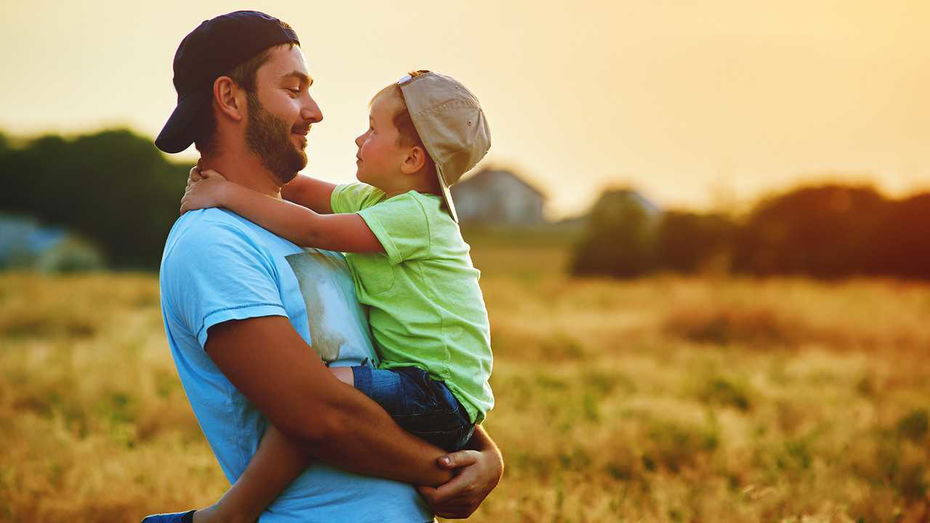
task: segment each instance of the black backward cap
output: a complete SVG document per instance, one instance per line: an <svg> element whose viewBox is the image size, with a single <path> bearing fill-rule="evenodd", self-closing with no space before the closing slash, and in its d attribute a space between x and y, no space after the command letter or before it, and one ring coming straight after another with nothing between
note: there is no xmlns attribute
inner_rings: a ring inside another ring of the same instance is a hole
<svg viewBox="0 0 930 523"><path fill-rule="evenodd" d="M181 41L174 58L174 83L178 96L177 106L156 139L154 144L161 150L168 153L179 153L193 143L197 124L202 113L210 108L213 84L216 78L225 74L269 47L289 43L300 44L297 35L290 26L276 18L257 11L236 11L204 21Z"/></svg>

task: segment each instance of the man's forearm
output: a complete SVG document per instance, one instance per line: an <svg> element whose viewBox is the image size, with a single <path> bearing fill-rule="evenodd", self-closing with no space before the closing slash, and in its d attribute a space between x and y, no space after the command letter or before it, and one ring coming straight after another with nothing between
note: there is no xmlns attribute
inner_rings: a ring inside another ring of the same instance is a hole
<svg viewBox="0 0 930 523"><path fill-rule="evenodd" d="M493 452L500 454L499 450L497 446L486 432L482 425L476 425L473 435L467 444L467 448L483 452Z"/></svg>
<svg viewBox="0 0 930 523"><path fill-rule="evenodd" d="M205 349L224 375L284 434L299 444L314 458L353 472L424 485L438 485L451 478L451 473L438 467L436 460L445 453L401 429L379 405L365 395L335 378L295 331L286 318L279 316L270 316L238 321L229 321L211 328Z"/></svg>
<svg viewBox="0 0 930 523"><path fill-rule="evenodd" d="M310 456L359 474L370 475L421 485L440 485L452 478L450 471L440 469L435 461L446 452L408 433L399 427L382 408L363 394L350 386L339 383L345 394L339 394L339 400L329 404L326 415L330 424L328 436L300 442Z"/></svg>

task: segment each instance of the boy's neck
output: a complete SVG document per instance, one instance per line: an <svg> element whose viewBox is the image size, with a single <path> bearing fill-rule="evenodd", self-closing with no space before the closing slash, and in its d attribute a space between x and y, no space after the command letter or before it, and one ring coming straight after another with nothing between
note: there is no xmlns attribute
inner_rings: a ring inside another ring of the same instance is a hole
<svg viewBox="0 0 930 523"><path fill-rule="evenodd" d="M406 193L412 190L420 193L436 195L441 195L441 188L437 176L431 172L425 171L410 175L399 175L404 177L402 183L392 187L377 187L387 194L385 195L389 198Z"/></svg>

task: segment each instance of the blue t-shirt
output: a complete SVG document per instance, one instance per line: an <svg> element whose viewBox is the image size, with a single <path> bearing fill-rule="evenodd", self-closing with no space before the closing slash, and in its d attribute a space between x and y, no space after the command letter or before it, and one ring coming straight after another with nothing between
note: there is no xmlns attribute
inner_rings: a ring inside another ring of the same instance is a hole
<svg viewBox="0 0 930 523"><path fill-rule="evenodd" d="M302 248L228 211L216 208L187 212L173 226L166 243L160 271L161 304L168 342L183 386L200 425L226 477L232 482L241 475L255 452L268 423L264 416L237 390L203 350L210 327L226 321L268 316L286 316L297 333L333 366L358 365L375 359L364 314L355 298L354 285L341 254ZM262 522L429 521L433 518L412 485L357 475L316 463L299 476L261 517Z"/></svg>

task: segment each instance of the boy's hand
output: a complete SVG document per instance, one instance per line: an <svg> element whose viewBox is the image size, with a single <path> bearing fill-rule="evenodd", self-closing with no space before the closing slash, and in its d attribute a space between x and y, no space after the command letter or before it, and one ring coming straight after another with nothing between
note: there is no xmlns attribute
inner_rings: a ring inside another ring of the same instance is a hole
<svg viewBox="0 0 930 523"><path fill-rule="evenodd" d="M187 188L181 202L180 214L193 210L219 206L223 205L223 200L225 187L228 182L219 172L211 170L202 171L198 171L199 180L193 181L195 174L196 166L191 172Z"/></svg>
<svg viewBox="0 0 930 523"><path fill-rule="evenodd" d="M203 178L200 172L199 160L198 164L191 168L187 182L185 192L187 192L195 182L199 181Z"/></svg>
<svg viewBox="0 0 930 523"><path fill-rule="evenodd" d="M439 458L439 467L456 470L456 476L447 483L436 488L422 486L417 489L426 500L431 510L438 516L451 519L463 519L468 517L475 511L485 498L497 485L503 473L503 462L495 448L493 451L462 450Z"/></svg>

